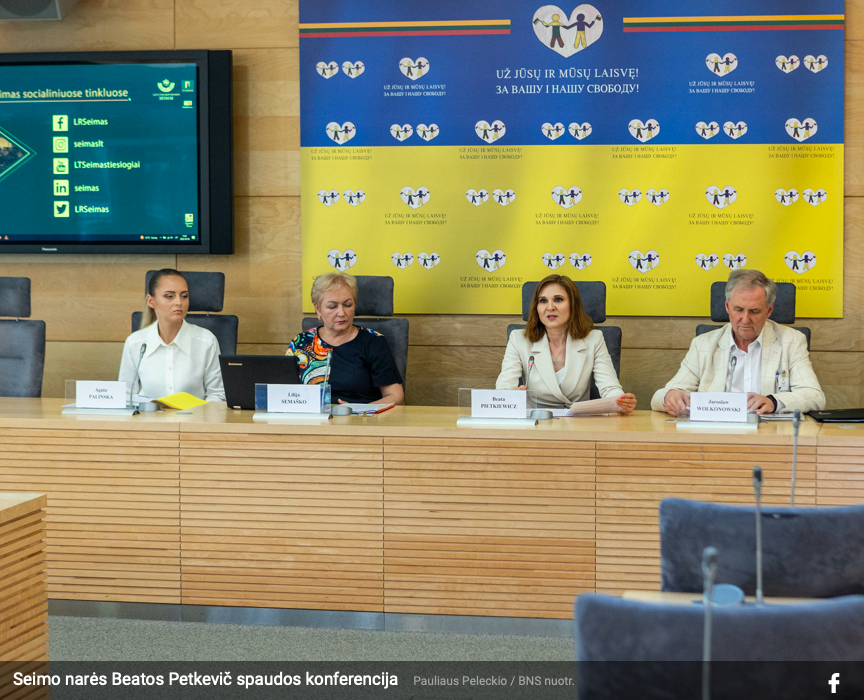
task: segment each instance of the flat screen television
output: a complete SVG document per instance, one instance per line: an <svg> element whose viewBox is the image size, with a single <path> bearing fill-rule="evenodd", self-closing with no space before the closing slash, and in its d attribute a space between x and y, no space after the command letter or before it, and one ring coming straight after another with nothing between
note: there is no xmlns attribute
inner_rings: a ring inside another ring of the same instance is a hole
<svg viewBox="0 0 864 700"><path fill-rule="evenodd" d="M0 54L0 253L62 253L223 254L233 253L232 55L230 51L178 51L27 54Z"/></svg>

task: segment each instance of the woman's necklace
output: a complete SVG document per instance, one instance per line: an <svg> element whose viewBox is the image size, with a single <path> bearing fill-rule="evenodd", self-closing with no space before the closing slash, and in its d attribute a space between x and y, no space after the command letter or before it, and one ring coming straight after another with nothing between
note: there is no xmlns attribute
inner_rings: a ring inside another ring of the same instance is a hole
<svg viewBox="0 0 864 700"><path fill-rule="evenodd" d="M550 354L552 354L553 364L557 366L560 362L561 356L559 356L556 360L555 354L552 350L552 346L550 342ZM565 343L562 349L566 350L566 340Z"/></svg>

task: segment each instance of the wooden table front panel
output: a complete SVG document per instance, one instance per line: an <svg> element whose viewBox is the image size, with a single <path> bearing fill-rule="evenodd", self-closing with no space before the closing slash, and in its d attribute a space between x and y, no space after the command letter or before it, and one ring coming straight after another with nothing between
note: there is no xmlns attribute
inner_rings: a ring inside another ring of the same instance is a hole
<svg viewBox="0 0 864 700"><path fill-rule="evenodd" d="M381 612L383 608L383 475L382 438L309 436L253 433L184 432L181 441L181 483L183 603L192 604Z"/></svg>
<svg viewBox="0 0 864 700"><path fill-rule="evenodd" d="M16 507L14 515L6 519L0 512L0 661L48 661L48 649L47 563L45 536L45 497L41 496Z"/></svg>
<svg viewBox="0 0 864 700"><path fill-rule="evenodd" d="M753 505L752 468L758 464L764 472L763 503L767 505L790 505L792 447L736 444L732 437L727 444L597 443L597 591L618 595L629 589L658 590L660 583L660 547L658 521L659 502L665 498L681 498L739 505ZM816 447L799 446L796 480L796 506L815 505L816 481Z"/></svg>
<svg viewBox="0 0 864 700"><path fill-rule="evenodd" d="M180 603L179 438L178 430L104 430L0 428L0 487L6 491L47 493L50 504L47 517L48 589L50 599L166 603Z"/></svg>
<svg viewBox="0 0 864 700"><path fill-rule="evenodd" d="M554 618L571 618L574 595L594 590L594 442L531 440L384 438L385 499L384 510L385 612L392 613L446 614Z"/></svg>

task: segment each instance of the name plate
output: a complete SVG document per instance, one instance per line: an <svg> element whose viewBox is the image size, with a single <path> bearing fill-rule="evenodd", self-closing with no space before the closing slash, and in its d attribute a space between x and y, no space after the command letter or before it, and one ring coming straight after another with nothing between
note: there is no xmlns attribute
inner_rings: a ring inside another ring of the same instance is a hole
<svg viewBox="0 0 864 700"><path fill-rule="evenodd" d="M690 394L690 421L740 422L747 422L748 411L747 406L747 393L739 392L734 393L716 392L698 392Z"/></svg>
<svg viewBox="0 0 864 700"><path fill-rule="evenodd" d="M126 382L112 381L101 382L93 381L76 381L75 407L80 408L126 408L128 389Z"/></svg>
<svg viewBox="0 0 864 700"><path fill-rule="evenodd" d="M291 385L267 384L267 404L266 409L268 413L321 413L321 385L307 385L303 384Z"/></svg>
<svg viewBox="0 0 864 700"><path fill-rule="evenodd" d="M522 390L472 390L471 395L472 411L471 416L477 418L516 418L525 419L527 402L526 392Z"/></svg>

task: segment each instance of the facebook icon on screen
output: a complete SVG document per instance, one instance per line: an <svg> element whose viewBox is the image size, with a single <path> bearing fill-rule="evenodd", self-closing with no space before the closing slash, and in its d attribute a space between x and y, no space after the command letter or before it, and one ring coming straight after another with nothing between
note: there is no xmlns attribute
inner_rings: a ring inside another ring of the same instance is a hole
<svg viewBox="0 0 864 700"><path fill-rule="evenodd" d="M68 131L68 119L67 115L53 115L52 119L53 123L53 131Z"/></svg>

